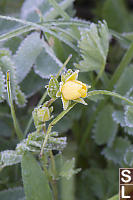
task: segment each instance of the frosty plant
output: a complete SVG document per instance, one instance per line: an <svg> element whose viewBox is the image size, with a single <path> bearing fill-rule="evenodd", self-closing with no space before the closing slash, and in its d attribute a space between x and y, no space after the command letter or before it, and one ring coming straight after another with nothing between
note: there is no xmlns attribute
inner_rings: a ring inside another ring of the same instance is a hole
<svg viewBox="0 0 133 200"><path fill-rule="evenodd" d="M6 134L12 144L10 149L15 150L3 150L7 149L7 145L3 148L0 154L0 169L2 170L6 167L21 163L24 192L22 187L16 190L22 192L21 200L61 200L66 200L63 193L70 194L66 187L73 189L74 181L74 174L78 173L81 169L75 169L75 159L67 158L64 152L67 148L67 136L63 133L68 131L76 141L76 145L72 145L76 150L76 162L80 167L80 155L86 154L85 159L91 159L90 164L87 160L87 167L93 165L99 167L99 160L102 158L98 156L98 160L94 160L95 155L98 145L106 161L100 166L111 166L115 163L121 167L127 166L132 168L132 147L130 139L124 138L124 134L133 135L133 66L130 64L133 56L133 45L132 41L128 35L119 34L109 29L105 20L93 23L74 18L73 4L73 0L57 1L53 0L45 1L47 0L35 1L35 6L30 0L25 0L21 10L20 18L16 18L7 16L0 16L1 20L10 27L10 32L7 27L0 35L1 48L0 49L0 103L0 116L3 120L3 127L8 126ZM115 37L126 52L119 64L117 68L109 73L105 70L107 62L107 58L109 51L109 44L112 37ZM96 173L86 172L92 184L96 182L90 174L95 174L100 177L107 172L106 168L101 171L96 169ZM123 130L123 134L120 138L118 134L118 124ZM94 199L107 199L107 196L102 197L96 193ZM15 169L15 181L19 175L17 165ZM36 99L40 99L40 95L43 95L37 105ZM98 186L94 184L93 190ZM14 23L13 28L10 22ZM83 188L78 186L78 190ZM21 107L21 111L17 110Z"/></svg>

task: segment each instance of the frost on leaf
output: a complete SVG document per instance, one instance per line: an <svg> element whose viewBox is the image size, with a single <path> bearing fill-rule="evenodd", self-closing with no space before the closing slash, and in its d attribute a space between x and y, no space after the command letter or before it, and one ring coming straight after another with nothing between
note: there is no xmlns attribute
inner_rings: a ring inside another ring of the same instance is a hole
<svg viewBox="0 0 133 200"><path fill-rule="evenodd" d="M6 89L5 81L5 77L0 67L0 101L1 103L4 99L4 94L6 90L5 87Z"/></svg>
<svg viewBox="0 0 133 200"><path fill-rule="evenodd" d="M40 53L43 47L43 42L40 38L40 37L39 33L35 32L37 33L32 33L25 38L20 45L16 53L13 58L16 67L16 71L17 81L18 83L22 82L22 81L27 75L31 69L33 65L34 64L37 57Z"/></svg>
<svg viewBox="0 0 133 200"><path fill-rule="evenodd" d="M19 155L16 151L11 150L7 150L0 153L0 168L7 167L5 166L10 166L21 162L22 156L23 155Z"/></svg>
<svg viewBox="0 0 133 200"><path fill-rule="evenodd" d="M79 42L79 46L81 54L82 60L78 63L80 64L75 64L76 67L83 71L89 71L96 70L101 71L99 70L105 66L109 45L109 33L107 25L105 21L102 22L104 23L100 22L97 24L91 23L89 28L83 29L81 28L80 30L81 38Z"/></svg>
<svg viewBox="0 0 133 200"><path fill-rule="evenodd" d="M21 154L25 152L26 151L34 152L36 153L40 153L41 148L46 135L45 135L43 131L38 132L36 131L28 135L28 138L23 140L22 142L17 145L16 150L19 154ZM48 152L50 150L58 150L60 151L64 149L66 145L66 137L58 137L58 133L56 132L51 132L49 135L49 137L47 143L45 147L44 152Z"/></svg>

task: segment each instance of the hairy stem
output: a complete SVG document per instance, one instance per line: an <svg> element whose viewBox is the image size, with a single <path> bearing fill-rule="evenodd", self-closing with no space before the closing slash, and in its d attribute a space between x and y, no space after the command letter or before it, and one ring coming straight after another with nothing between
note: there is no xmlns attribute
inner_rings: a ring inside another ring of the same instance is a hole
<svg viewBox="0 0 133 200"><path fill-rule="evenodd" d="M44 149L48 140L48 138L53 126L65 116L76 104L77 103L74 103L70 105L67 110L62 111L54 120L53 118L53 121L49 124L45 137L41 150L40 155L41 157L43 155Z"/></svg>
<svg viewBox="0 0 133 200"><path fill-rule="evenodd" d="M23 134L19 125L18 121L16 117L15 111L12 99L11 87L10 82L10 73L8 70L7 75L7 87L8 97L10 105L12 118L13 118L13 122L15 130L16 133L19 140L22 140L23 138Z"/></svg>

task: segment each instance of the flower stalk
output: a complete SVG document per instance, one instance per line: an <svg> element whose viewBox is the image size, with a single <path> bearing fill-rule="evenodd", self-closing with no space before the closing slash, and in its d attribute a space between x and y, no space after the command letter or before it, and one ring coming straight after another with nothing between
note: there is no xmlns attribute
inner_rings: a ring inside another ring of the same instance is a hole
<svg viewBox="0 0 133 200"><path fill-rule="evenodd" d="M22 140L23 138L23 134L19 125L18 121L16 117L15 111L13 103L11 90L10 79L10 71L8 71L7 74L7 90L9 102L11 111L12 119L13 117L13 122L15 130L16 133L19 140Z"/></svg>

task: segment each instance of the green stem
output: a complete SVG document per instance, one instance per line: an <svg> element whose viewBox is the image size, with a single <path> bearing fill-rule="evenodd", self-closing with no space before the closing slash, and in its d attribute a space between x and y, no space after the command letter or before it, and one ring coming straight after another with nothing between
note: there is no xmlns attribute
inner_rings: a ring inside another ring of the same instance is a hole
<svg viewBox="0 0 133 200"><path fill-rule="evenodd" d="M131 43L131 44L123 58L120 63L108 85L107 90L112 90L114 86L117 82L122 74L124 69L126 68L132 59L133 57L133 43ZM87 139L91 129L92 128L98 113L103 107L108 99L107 97L106 99L102 100L98 106L97 107L96 111L92 114L91 119L87 127L83 137L82 136L82 140L80 144L80 148L79 149L81 150L84 144Z"/></svg>
<svg viewBox="0 0 133 200"><path fill-rule="evenodd" d="M8 97L10 105L12 118L13 118L13 122L15 130L16 133L19 140L22 140L23 138L23 134L20 128L18 121L16 117L15 111L12 99L11 87L10 82L10 73L8 70L7 75L7 87Z"/></svg>
<svg viewBox="0 0 133 200"><path fill-rule="evenodd" d="M126 102L130 105L133 106L133 101L125 97L124 97L117 93L108 91L106 90L95 90L88 92L87 98L88 97L101 94L102 95L106 95L115 97L125 101Z"/></svg>
<svg viewBox="0 0 133 200"><path fill-rule="evenodd" d="M105 104L105 102L108 100L106 99L102 101L99 105L96 110L92 115L88 126L87 127L81 142L80 144L80 148L79 149L81 150L86 140L87 139L91 129L96 118L98 113L102 108ZM95 95L100 95L98 94L112 96L120 99L126 102L130 105L133 106L133 101L132 101L129 99L120 95L120 94L113 92L112 92L105 90L95 90L88 92L88 96L87 94L88 97Z"/></svg>
<svg viewBox="0 0 133 200"><path fill-rule="evenodd" d="M70 17L58 4L55 0L49 0L50 4L52 4L52 5L55 9L65 20L69 20L70 18Z"/></svg>
<svg viewBox="0 0 133 200"><path fill-rule="evenodd" d="M57 175L55 163L54 157L52 151L52 150L49 151L50 155L51 163L52 167L52 171L54 175L54 179L52 181L51 180L53 189L54 195L54 200L58 200L58 193L57 189L56 180Z"/></svg>
<svg viewBox="0 0 133 200"><path fill-rule="evenodd" d="M69 56L66 61L65 61L63 65L58 72L56 76L57 79L59 77L63 70L66 66L70 60L72 56L73 55L69 55ZM32 115L28 123L24 133L24 136L25 138L29 130L33 120L33 119ZM37 106L39 106L43 103L46 98L48 93L46 89L46 91L44 93Z"/></svg>
<svg viewBox="0 0 133 200"><path fill-rule="evenodd" d="M62 111L58 116L54 119L53 120L49 125L47 130L43 144L41 149L40 156L42 156L44 151L45 146L48 140L48 138L53 126L67 114L76 104L77 103L74 103L70 105L67 110Z"/></svg>
<svg viewBox="0 0 133 200"><path fill-rule="evenodd" d="M132 42L128 49L121 61L114 74L112 77L108 87L108 90L112 90L113 88L113 87L119 79L122 74L124 70L128 65L131 61L133 57L133 44Z"/></svg>

